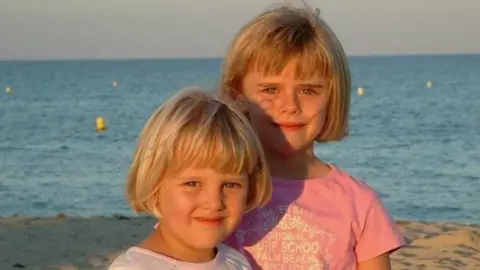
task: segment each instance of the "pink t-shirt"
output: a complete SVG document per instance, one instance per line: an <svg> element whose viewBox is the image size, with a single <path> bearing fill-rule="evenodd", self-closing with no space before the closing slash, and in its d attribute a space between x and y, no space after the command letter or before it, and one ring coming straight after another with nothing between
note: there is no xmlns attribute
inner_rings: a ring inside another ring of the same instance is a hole
<svg viewBox="0 0 480 270"><path fill-rule="evenodd" d="M321 179L297 180L273 180L274 188L272 200L263 208L254 210L245 215L241 224L237 231L230 236L225 243L244 253L249 260L254 269L276 270L305 269L315 269L344 270L357 269L357 263L363 261L371 259L387 252L394 251L405 244L405 240L395 223L382 204L375 191L370 187L361 181L356 180L336 167L332 167L331 173Z"/></svg>

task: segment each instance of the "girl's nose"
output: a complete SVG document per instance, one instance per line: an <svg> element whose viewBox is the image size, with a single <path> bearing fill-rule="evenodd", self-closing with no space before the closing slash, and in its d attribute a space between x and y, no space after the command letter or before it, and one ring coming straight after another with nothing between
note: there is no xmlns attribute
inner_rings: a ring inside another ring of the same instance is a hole
<svg viewBox="0 0 480 270"><path fill-rule="evenodd" d="M204 192L202 201L205 208L207 208L212 211L217 211L221 210L225 208L225 204L224 202L225 196L222 189L217 189L219 188L213 189L212 187L212 189L206 192Z"/></svg>
<svg viewBox="0 0 480 270"><path fill-rule="evenodd" d="M286 114L297 114L301 111L300 104L298 96L293 93L284 92L284 94L280 97L281 101L280 106L280 112Z"/></svg>

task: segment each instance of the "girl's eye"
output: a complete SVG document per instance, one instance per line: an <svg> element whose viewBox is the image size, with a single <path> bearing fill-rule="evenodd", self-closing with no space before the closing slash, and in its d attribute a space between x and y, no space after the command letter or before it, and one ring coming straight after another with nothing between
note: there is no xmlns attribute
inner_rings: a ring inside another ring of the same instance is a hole
<svg viewBox="0 0 480 270"><path fill-rule="evenodd" d="M233 183L234 182L230 183L225 183L224 186L226 188L242 188L242 185L238 183Z"/></svg>
<svg viewBox="0 0 480 270"><path fill-rule="evenodd" d="M314 90L309 88L304 88L306 89L302 89L301 92L302 94L311 95L315 95L318 93Z"/></svg>
<svg viewBox="0 0 480 270"><path fill-rule="evenodd" d="M202 184L200 182L196 181L191 181L184 183L185 186L194 187L198 187Z"/></svg>
<svg viewBox="0 0 480 270"><path fill-rule="evenodd" d="M277 89L272 87L270 88L265 88L261 90L261 92L269 94L273 94L277 93Z"/></svg>

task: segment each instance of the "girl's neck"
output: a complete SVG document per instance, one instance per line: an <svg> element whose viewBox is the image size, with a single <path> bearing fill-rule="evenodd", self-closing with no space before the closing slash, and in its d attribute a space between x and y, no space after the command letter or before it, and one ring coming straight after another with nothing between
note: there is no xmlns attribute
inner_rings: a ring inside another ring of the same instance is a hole
<svg viewBox="0 0 480 270"><path fill-rule="evenodd" d="M138 246L140 247L154 252L160 254L167 256L176 260L185 262L194 263L205 263L210 261L214 259L216 255L216 248L208 249L196 249L189 246L185 243L183 243L177 239L172 235L164 232L160 225Z"/></svg>
<svg viewBox="0 0 480 270"><path fill-rule="evenodd" d="M302 180L322 177L326 175L330 172L331 168L326 164L315 156L313 149L310 151L303 151L288 155L280 155L276 153L266 153L267 161L269 165L270 172L273 178L277 178L289 180Z"/></svg>

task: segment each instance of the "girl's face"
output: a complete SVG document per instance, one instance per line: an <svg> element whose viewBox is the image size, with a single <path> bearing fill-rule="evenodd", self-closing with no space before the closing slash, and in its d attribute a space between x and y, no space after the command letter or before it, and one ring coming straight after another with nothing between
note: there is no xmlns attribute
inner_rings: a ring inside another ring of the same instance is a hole
<svg viewBox="0 0 480 270"><path fill-rule="evenodd" d="M267 153L286 155L291 155L303 150L311 150L315 140L322 130L325 124L328 95L328 81L325 77L315 76L307 80L301 80L297 78L295 72L298 63L292 59L286 66L280 75L272 76L267 76L259 72L251 71L243 79L241 92L243 97L247 102L246 106L251 123L258 135Z"/></svg>
<svg viewBox="0 0 480 270"><path fill-rule="evenodd" d="M175 249L182 254L192 254L196 257L203 252L211 252L213 248L234 231L240 222L246 206L248 186L248 175L236 175L222 174L210 169L196 169L190 168L171 178L162 180L159 199L160 210L162 217L157 228L161 233L169 249Z"/></svg>

